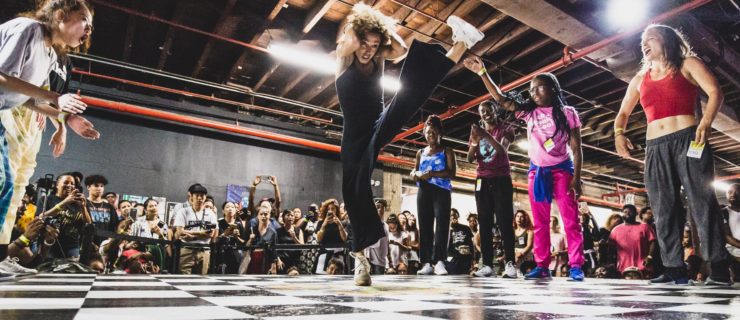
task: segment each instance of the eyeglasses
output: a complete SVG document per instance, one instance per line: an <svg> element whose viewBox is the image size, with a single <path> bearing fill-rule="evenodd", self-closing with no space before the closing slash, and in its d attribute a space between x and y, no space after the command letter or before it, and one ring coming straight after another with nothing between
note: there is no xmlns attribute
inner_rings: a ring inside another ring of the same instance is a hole
<svg viewBox="0 0 740 320"><path fill-rule="evenodd" d="M548 86L544 85L537 85L539 86L535 86L529 89L528 91L530 94L531 95L535 93L539 88L545 88Z"/></svg>

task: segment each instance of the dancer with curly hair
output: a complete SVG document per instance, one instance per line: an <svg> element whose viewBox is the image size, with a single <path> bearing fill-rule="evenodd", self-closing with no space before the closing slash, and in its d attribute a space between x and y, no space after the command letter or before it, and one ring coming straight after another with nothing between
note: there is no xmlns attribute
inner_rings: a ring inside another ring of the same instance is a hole
<svg viewBox="0 0 740 320"><path fill-rule="evenodd" d="M357 4L349 16L336 50L338 65L336 76L336 88L344 119L344 127L341 151L341 159L343 167L343 195L354 235L352 249L355 260L355 284L362 286L371 285L369 261L363 253L363 249L373 245L386 235L382 222L375 209L370 182L371 175L380 150L398 134L404 125L423 104L452 67L459 61L466 50L483 38L482 33L458 17L451 16L446 23L452 28L454 45L448 53L441 45L414 41L409 49L396 33L394 20L363 4ZM381 81L385 60L399 60L406 56L400 76L402 88L386 105Z"/></svg>

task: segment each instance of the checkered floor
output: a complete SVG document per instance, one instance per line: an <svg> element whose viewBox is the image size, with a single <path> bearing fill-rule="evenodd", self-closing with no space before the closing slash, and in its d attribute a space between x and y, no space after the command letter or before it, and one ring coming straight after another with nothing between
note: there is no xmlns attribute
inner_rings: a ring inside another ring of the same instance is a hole
<svg viewBox="0 0 740 320"><path fill-rule="evenodd" d="M583 283L573 283L558 279L544 283L495 278L483 279L464 276L375 276L373 287L355 287L350 276L241 276L235 275L213 276L159 275L154 276L43 274L0 283L0 320L24 319L92 319L96 320L135 319L268 319L381 319L385 320L410 319L621 319L723 319L740 318L740 287L703 287L651 286L638 281L588 279Z"/></svg>

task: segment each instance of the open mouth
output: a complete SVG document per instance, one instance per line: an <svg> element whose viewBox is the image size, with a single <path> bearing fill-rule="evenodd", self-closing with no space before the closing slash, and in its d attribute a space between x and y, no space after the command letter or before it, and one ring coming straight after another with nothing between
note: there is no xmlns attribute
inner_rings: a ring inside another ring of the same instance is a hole
<svg viewBox="0 0 740 320"><path fill-rule="evenodd" d="M645 50L644 48L644 52L643 50L645 56L647 56L651 51L651 49L650 48L646 48Z"/></svg>
<svg viewBox="0 0 740 320"><path fill-rule="evenodd" d="M83 35L80 39L80 44L84 44L84 43L88 38L90 36L86 35Z"/></svg>

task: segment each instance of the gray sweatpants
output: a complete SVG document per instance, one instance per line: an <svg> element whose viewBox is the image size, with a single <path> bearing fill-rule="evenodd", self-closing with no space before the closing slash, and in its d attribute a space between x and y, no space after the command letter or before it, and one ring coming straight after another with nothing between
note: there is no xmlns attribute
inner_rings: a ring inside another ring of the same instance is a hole
<svg viewBox="0 0 740 320"><path fill-rule="evenodd" d="M665 267L675 268L684 267L682 239L686 217L681 195L682 185L688 198L688 204L697 230L703 260L717 263L727 258L727 253L720 226L721 220L718 203L712 183L714 179L714 166L711 146L706 144L700 159L687 157L690 142L694 140L696 127L690 127L670 134L646 141L647 146L645 164L645 183L650 204L654 213L661 256Z"/></svg>

